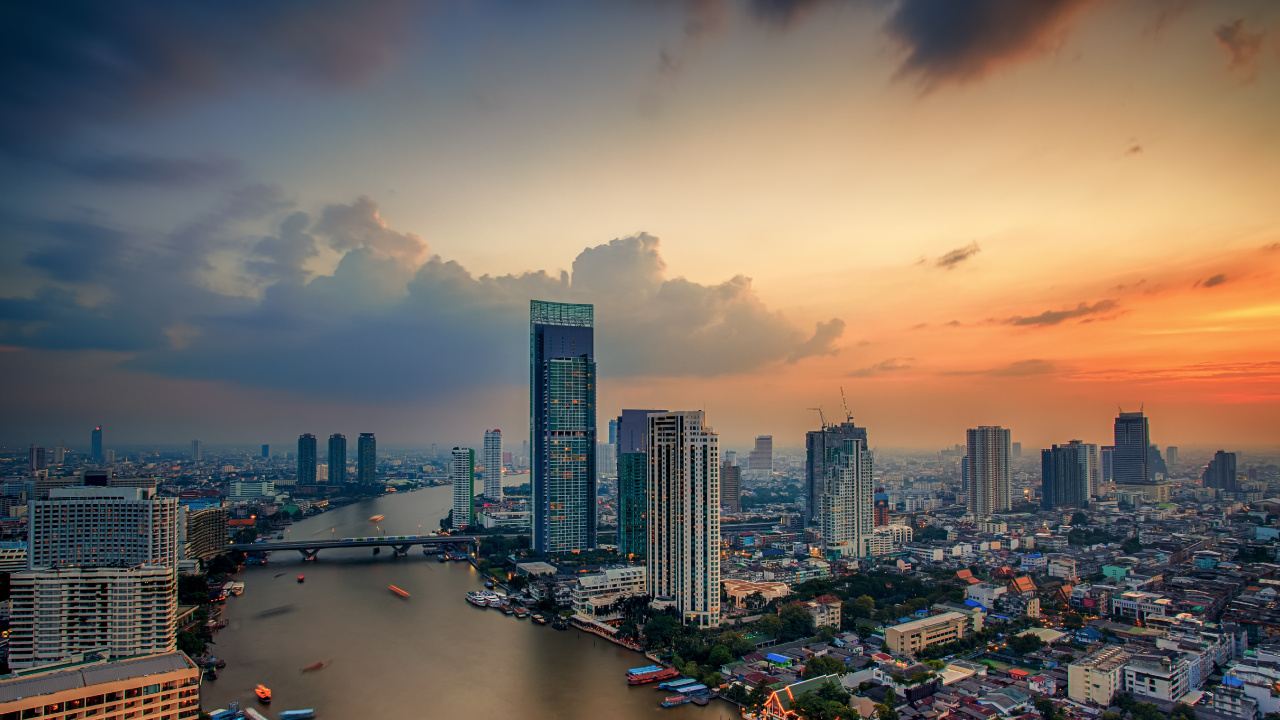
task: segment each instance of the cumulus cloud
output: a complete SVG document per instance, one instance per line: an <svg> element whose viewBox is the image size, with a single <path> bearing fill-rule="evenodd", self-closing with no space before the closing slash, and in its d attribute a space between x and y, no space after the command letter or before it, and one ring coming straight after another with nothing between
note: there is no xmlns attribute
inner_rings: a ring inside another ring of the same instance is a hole
<svg viewBox="0 0 1280 720"><path fill-rule="evenodd" d="M914 368L916 362L915 358L890 358L875 364L846 373L848 377L869 377L883 373L910 369Z"/></svg>
<svg viewBox="0 0 1280 720"><path fill-rule="evenodd" d="M1214 32L1214 37L1229 57L1228 71L1238 73L1245 81L1251 81L1257 78L1259 66L1259 58L1265 38L1265 31L1250 32L1245 28L1245 19L1238 19L1232 22L1220 25Z"/></svg>
<svg viewBox="0 0 1280 720"><path fill-rule="evenodd" d="M1019 0L900 0L885 29L903 48L906 56L900 67L900 74L918 77L926 88L949 82L961 83L981 79L996 68L1044 53L1054 46L1056 37L1074 14L1094 0L1041 0L1034 2Z"/></svg>
<svg viewBox="0 0 1280 720"><path fill-rule="evenodd" d="M105 286L107 300L90 308L78 303L72 290L49 285L32 297L0 299L0 345L61 350L112 350L130 353L129 367L176 377L229 381L246 386L286 389L320 397L413 398L461 388L527 381L529 299L595 303L596 307L596 353L602 376L716 376L834 353L845 323L836 317L806 332L763 303L745 276L708 284L668 275L658 238L644 233L583 249L568 272L477 277L456 262L432 254L419 236L387 226L370 198L325 206L315 218L274 200L244 197L160 240L134 237L106 225L44 225L44 243L26 262L58 281ZM201 280L215 254L239 257L241 281L261 288L259 295L222 293ZM332 274L314 276L305 265L326 245L344 254ZM262 237L243 233L244 220L266 211L278 230Z"/></svg>
<svg viewBox="0 0 1280 720"><path fill-rule="evenodd" d="M1117 303L1113 300L1102 300L1092 305L1082 302L1072 309L1049 311L1045 311L1035 316L1015 316L1005 319L1002 323L1017 326L1036 326L1057 325L1069 319L1085 317L1107 312L1117 307Z"/></svg>
<svg viewBox="0 0 1280 720"><path fill-rule="evenodd" d="M977 242L973 242L968 245L960 248L955 249L938 258L935 264L936 266L951 269L977 254L981 249Z"/></svg>

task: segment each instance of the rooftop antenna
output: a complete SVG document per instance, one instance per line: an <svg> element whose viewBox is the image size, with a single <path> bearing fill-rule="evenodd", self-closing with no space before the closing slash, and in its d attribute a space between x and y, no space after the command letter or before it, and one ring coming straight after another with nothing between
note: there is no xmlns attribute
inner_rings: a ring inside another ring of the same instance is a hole
<svg viewBox="0 0 1280 720"><path fill-rule="evenodd" d="M845 393L842 386L840 388L842 403L845 413L846 417L846 421L851 424L853 423L853 415L849 410L845 396Z"/></svg>
<svg viewBox="0 0 1280 720"><path fill-rule="evenodd" d="M818 412L820 417L821 427L822 430L826 430L828 426L825 420L825 416L824 415L821 407L812 407L806 409L813 410Z"/></svg>

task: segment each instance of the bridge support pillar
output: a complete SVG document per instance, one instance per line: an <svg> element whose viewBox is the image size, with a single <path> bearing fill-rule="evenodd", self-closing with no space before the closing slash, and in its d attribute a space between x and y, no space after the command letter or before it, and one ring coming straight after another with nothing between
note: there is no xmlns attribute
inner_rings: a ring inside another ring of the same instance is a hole
<svg viewBox="0 0 1280 720"><path fill-rule="evenodd" d="M406 545L393 546L393 556L398 557L402 557L407 555L410 546L406 544Z"/></svg>
<svg viewBox="0 0 1280 720"><path fill-rule="evenodd" d="M319 549L299 549L298 551L302 556L303 561L306 562L315 561Z"/></svg>

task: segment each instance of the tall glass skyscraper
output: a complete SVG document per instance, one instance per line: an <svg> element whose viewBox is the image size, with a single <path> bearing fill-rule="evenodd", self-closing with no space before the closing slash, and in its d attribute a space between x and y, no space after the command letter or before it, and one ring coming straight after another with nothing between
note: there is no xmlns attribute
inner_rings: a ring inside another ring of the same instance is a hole
<svg viewBox="0 0 1280 720"><path fill-rule="evenodd" d="M536 551L552 553L591 549L596 545L596 368L593 349L593 306L532 300L530 315L530 416L533 493L533 546Z"/></svg>
<svg viewBox="0 0 1280 720"><path fill-rule="evenodd" d="M335 433L330 436L328 443L328 483L335 486L343 486L346 482L346 470L347 466L346 455L346 440L343 434Z"/></svg>
<svg viewBox="0 0 1280 720"><path fill-rule="evenodd" d="M99 463L104 460L102 429L100 425L93 429L91 439L91 459Z"/></svg>
<svg viewBox="0 0 1280 720"><path fill-rule="evenodd" d="M358 439L357 480L362 490L367 491L373 488L376 483L376 442L374 433L361 433Z"/></svg>
<svg viewBox="0 0 1280 720"><path fill-rule="evenodd" d="M455 447L452 451L449 477L453 484L452 529L464 529L475 525L474 498L475 450L468 448Z"/></svg>
<svg viewBox="0 0 1280 720"><path fill-rule="evenodd" d="M298 470L297 485L316 485L316 459L317 443L316 438L311 432L300 436L298 443Z"/></svg>
<svg viewBox="0 0 1280 720"><path fill-rule="evenodd" d="M1114 447L1112 463L1113 478L1116 485L1137 485L1150 484L1152 476L1149 467L1149 422L1142 412L1121 412L1115 421L1114 428Z"/></svg>
<svg viewBox="0 0 1280 720"><path fill-rule="evenodd" d="M618 537L619 553L624 556L633 555L643 555L647 552L646 525L648 497L646 486L648 415L666 411L652 410L623 409L621 416L611 423L617 445L618 501Z"/></svg>
<svg viewBox="0 0 1280 720"><path fill-rule="evenodd" d="M823 511L822 506L827 463L833 451L842 450L847 440L862 440L864 447L868 441L867 430L850 421L835 425L826 425L820 430L806 432L805 494L806 500L804 516L806 525L820 523Z"/></svg>
<svg viewBox="0 0 1280 720"><path fill-rule="evenodd" d="M502 433L500 429L489 429L485 431L483 446L483 493L487 499L500 502L503 498L502 480L503 476L502 447Z"/></svg>

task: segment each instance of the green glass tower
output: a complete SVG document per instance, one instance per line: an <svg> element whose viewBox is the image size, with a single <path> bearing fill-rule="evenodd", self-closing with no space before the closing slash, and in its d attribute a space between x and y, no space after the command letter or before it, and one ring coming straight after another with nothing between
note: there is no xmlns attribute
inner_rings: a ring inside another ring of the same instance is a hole
<svg viewBox="0 0 1280 720"><path fill-rule="evenodd" d="M616 421L616 447L618 486L618 539L619 553L624 556L644 556L647 546L647 533L646 516L648 501L646 485L648 414L666 411L660 410L639 410L625 409Z"/></svg>

